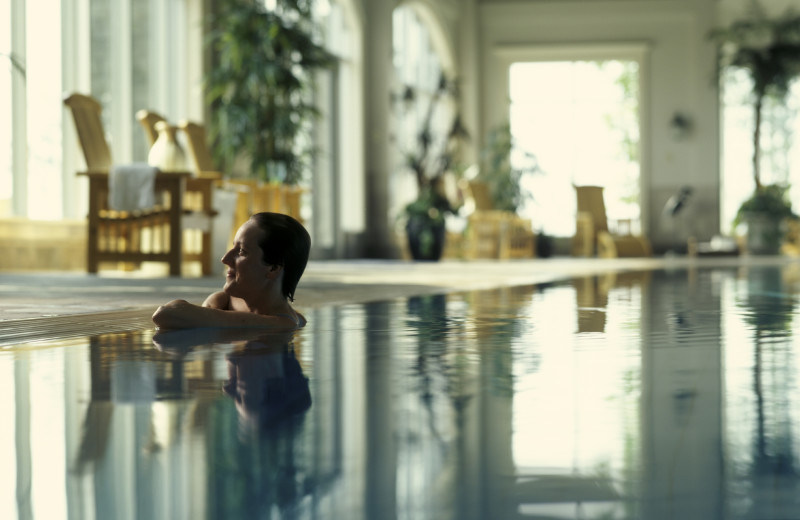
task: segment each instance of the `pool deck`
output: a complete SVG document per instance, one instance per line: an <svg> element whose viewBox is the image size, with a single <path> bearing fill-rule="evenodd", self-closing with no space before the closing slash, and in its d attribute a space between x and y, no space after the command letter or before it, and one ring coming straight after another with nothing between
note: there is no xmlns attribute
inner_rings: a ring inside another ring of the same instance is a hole
<svg viewBox="0 0 800 520"><path fill-rule="evenodd" d="M785 263L800 263L800 259L792 257L667 257L611 259L595 259L560 257L547 259L496 261L445 261L433 263L385 260L311 261L297 289L295 306L300 310L318 306L394 299L417 295L543 283L580 276L589 276L614 271L633 271L669 268L678 269L721 266L773 265ZM209 277L169 277L156 271L102 271L98 276L75 272L41 273L0 273L0 344L51 336L58 331L66 333L70 330L97 333L150 323L149 317L158 305L173 299L184 299L197 304L223 284L222 274Z"/></svg>

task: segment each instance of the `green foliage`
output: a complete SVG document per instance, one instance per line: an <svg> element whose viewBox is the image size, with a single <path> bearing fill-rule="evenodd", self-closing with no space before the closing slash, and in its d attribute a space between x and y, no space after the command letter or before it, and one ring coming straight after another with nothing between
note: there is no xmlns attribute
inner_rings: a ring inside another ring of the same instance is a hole
<svg viewBox="0 0 800 520"><path fill-rule="evenodd" d="M447 198L431 187L424 187L414 201L406 206L405 211L408 217L427 221L430 225L442 225L446 212L453 212L453 208L450 202Z"/></svg>
<svg viewBox="0 0 800 520"><path fill-rule="evenodd" d="M469 133L464 126L459 113L455 113L446 131L441 135L437 135L433 127L433 117L440 103L458 97L458 87L456 82L442 75L426 108L424 118L416 136L414 149L403 151L405 166L414 174L418 190L417 199L405 207L406 216L418 219L428 219L431 225L441 224L444 219L444 213L454 211L452 204L444 192L444 176L458 168L457 161L461 143L469 139ZM402 97L403 103L410 109L418 98L412 87L405 87Z"/></svg>
<svg viewBox="0 0 800 520"><path fill-rule="evenodd" d="M621 90L623 94L623 104L627 116L625 121L620 121L619 116L613 117L610 113L606 117L606 122L611 129L621 134L621 154L628 162L638 162L640 158L639 133L639 63L634 61L622 62L623 66L622 73L616 78L615 83ZM598 62L598 66L602 69L607 68L610 62Z"/></svg>
<svg viewBox="0 0 800 520"><path fill-rule="evenodd" d="M737 225L745 220L749 214L759 213L768 215L778 221L788 218L796 219L798 217L792 209L790 201L787 196L788 187L775 184L763 185L761 189L757 191L741 205L735 218L734 225Z"/></svg>
<svg viewBox="0 0 800 520"><path fill-rule="evenodd" d="M489 131L486 145L482 151L481 158L482 163L478 179L486 184L492 197L494 209L517 212L528 199L532 198L531 194L523 190L521 184L522 178L528 174L541 172L534 155L524 151L524 160L521 166L512 165L512 153L516 147L510 129L510 125L506 124Z"/></svg>
<svg viewBox="0 0 800 520"><path fill-rule="evenodd" d="M800 18L790 9L782 17L775 19L768 19L762 7L755 0L751 6L748 18L734 22L730 27L712 30L710 36L721 48L718 56L720 72L729 67L737 67L747 70L753 79L753 94L758 97L770 93L783 97L788 91L791 83L800 72Z"/></svg>
<svg viewBox="0 0 800 520"><path fill-rule="evenodd" d="M250 176L261 179L295 183L300 179L313 152L311 146L301 144L309 132L311 122L320 114L310 100L314 71L335 64L335 58L313 39L312 0L277 0L275 10L267 10L260 1L248 0L228 0L220 3L211 17L208 40L213 52L214 63L206 79L207 99L211 106L210 134L214 154L223 171L229 171L237 157L243 154L250 159ZM285 166L285 178L278 178L277 163Z"/></svg>

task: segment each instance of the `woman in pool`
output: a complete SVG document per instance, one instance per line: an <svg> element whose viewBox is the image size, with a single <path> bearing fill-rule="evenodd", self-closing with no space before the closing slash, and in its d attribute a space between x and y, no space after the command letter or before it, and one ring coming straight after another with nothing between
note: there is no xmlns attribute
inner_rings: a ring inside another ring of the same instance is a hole
<svg viewBox="0 0 800 520"><path fill-rule="evenodd" d="M290 329L303 327L307 320L291 306L297 284L306 266L310 250L310 236L303 226L293 218L283 214L264 212L254 215L240 227L236 234L233 246L220 260L228 267L224 289L210 295L200 307L183 300L174 300L158 308L151 319L159 329L173 329L199 327L259 327L279 329Z"/></svg>

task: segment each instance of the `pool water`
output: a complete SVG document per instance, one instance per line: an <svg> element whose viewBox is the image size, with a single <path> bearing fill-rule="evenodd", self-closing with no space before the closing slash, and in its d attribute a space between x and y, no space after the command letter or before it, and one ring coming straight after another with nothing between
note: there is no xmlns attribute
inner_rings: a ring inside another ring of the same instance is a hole
<svg viewBox="0 0 800 520"><path fill-rule="evenodd" d="M210 329L168 332L143 330L8 346L0 351L0 517L27 519L228 519L237 518L430 519L594 518L617 519L755 519L800 517L800 406L797 326L800 264L775 267L704 268L611 273L556 283L309 309L309 326L293 335Z"/></svg>

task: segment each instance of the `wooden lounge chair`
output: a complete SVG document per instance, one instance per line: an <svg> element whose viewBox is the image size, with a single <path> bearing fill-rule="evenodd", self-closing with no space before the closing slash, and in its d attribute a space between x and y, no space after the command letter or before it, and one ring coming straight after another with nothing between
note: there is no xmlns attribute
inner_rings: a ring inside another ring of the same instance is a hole
<svg viewBox="0 0 800 520"><path fill-rule="evenodd" d="M487 185L479 181L469 181L470 194L475 204L475 211L469 216L464 247L464 256L469 259L481 258L496 259L532 258L535 254L535 235L532 229L531 221L520 217L514 212L494 209Z"/></svg>
<svg viewBox="0 0 800 520"><path fill-rule="evenodd" d="M241 194L236 211L236 228L253 213L264 211L268 211L288 214L302 223L303 221L300 210L302 194L307 190L299 187L280 184L259 182L253 179L245 179L227 178L224 183L226 188L238 190ZM217 171L208 147L206 132L204 126L194 122L183 120L177 125L184 131L190 156L193 160L200 175Z"/></svg>
<svg viewBox="0 0 800 520"><path fill-rule="evenodd" d="M187 187L184 197L184 207L191 208L197 210L202 205L205 198L213 199L214 188L219 187L223 182L222 174L213 168L212 161L207 149L199 150L197 139L205 140L205 134L201 126L202 137L189 132L185 126L186 122L182 122L176 126L185 133L187 138L188 154L190 160L193 177L187 179ZM136 112L136 117L145 132L149 145L153 147L158 137L158 125L163 122L168 123L165 117L153 110L143 109ZM231 237L242 223L249 217L249 213L239 212L238 207ZM210 248L211 240L209 236L203 236L203 240L208 242Z"/></svg>
<svg viewBox="0 0 800 520"><path fill-rule="evenodd" d="M253 213L253 188L247 183L235 183L223 178L222 174L217 170L208 147L206 134L204 126L194 122L183 120L178 123L178 127L184 132L189 156L198 176L216 178L218 186L237 192L236 200L230 238L232 240L237 230Z"/></svg>
<svg viewBox="0 0 800 520"><path fill-rule="evenodd" d="M158 137L158 132L156 129L156 124L162 121L166 121L165 118L156 112L142 109L136 113L136 118L140 123L144 130L149 146L152 146L156 141Z"/></svg>
<svg viewBox="0 0 800 520"><path fill-rule="evenodd" d="M88 170L77 173L89 179L89 195L87 269L89 273L97 273L100 262L127 262L138 263L146 261L168 262L170 275L181 275L181 261L200 261L203 274L211 274L210 237L210 218L215 215L211 205L211 181L207 179L192 179L192 172L158 172L155 178L156 206L149 209L132 211L116 211L109 208L109 172L113 163L110 149L106 139L101 117L102 107L99 102L90 96L74 93L64 98L64 103L71 111ZM194 227L193 223L201 228L199 240L184 234L186 230ZM184 205L184 194L196 197L195 207Z"/></svg>
<svg viewBox="0 0 800 520"><path fill-rule="evenodd" d="M597 186L574 186L577 198L576 233L573 238L572 245L572 256L597 256L603 258L646 256L651 256L652 252L649 240L641 236L632 234L630 221L621 221L613 234L609 228L603 196L603 187Z"/></svg>

